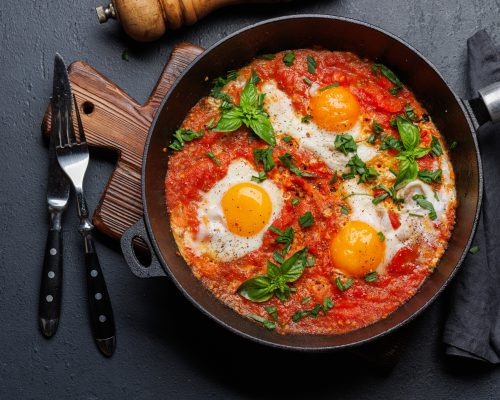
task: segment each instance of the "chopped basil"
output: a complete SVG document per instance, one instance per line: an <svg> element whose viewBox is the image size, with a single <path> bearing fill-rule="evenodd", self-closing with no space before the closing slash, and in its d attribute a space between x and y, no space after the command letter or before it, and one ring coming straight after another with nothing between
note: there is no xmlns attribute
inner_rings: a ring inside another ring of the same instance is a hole
<svg viewBox="0 0 500 400"><path fill-rule="evenodd" d="M284 166L288 168L291 172L298 176L303 177L316 177L316 175L301 171L293 162L292 160L292 156L290 153L286 153L281 156L278 157Z"/></svg>
<svg viewBox="0 0 500 400"><path fill-rule="evenodd" d="M220 99L230 104L232 101L231 97L226 93L221 92L222 88L230 82L236 80L238 76L238 72L233 70L227 72L226 78L220 77L216 78L213 82L213 86L210 93L210 96L215 98Z"/></svg>
<svg viewBox="0 0 500 400"><path fill-rule="evenodd" d="M478 253L480 249L479 248L478 246L472 246L471 248L470 246L469 253L473 254L473 255Z"/></svg>
<svg viewBox="0 0 500 400"><path fill-rule="evenodd" d="M305 304L309 302L312 298L311 296L307 296L309 297L305 297L301 302L301 304Z"/></svg>
<svg viewBox="0 0 500 400"><path fill-rule="evenodd" d="M455 149L457 147L458 143L457 141L454 141L450 144L449 149L451 150Z"/></svg>
<svg viewBox="0 0 500 400"><path fill-rule="evenodd" d="M277 263L282 264L284 261L283 255L278 251L276 249L273 253L273 258Z"/></svg>
<svg viewBox="0 0 500 400"><path fill-rule="evenodd" d="M292 206L294 206L294 207L298 204L300 203L300 199L296 198L292 199L291 202Z"/></svg>
<svg viewBox="0 0 500 400"><path fill-rule="evenodd" d="M270 226L269 230L277 235L278 236L274 239L276 243L284 244L285 245L282 252L283 255L287 254L293 242L294 236L294 232L293 228L289 227L285 228L284 232L274 226Z"/></svg>
<svg viewBox="0 0 500 400"><path fill-rule="evenodd" d="M370 283L374 282L378 280L378 272L377 274L376 270L365 275L365 279L364 277L365 282Z"/></svg>
<svg viewBox="0 0 500 400"><path fill-rule="evenodd" d="M260 79L254 70L251 77L247 82L241 94L239 105L234 105L230 104L226 109L222 110L221 117L214 129L219 132L230 132L238 129L243 124L249 128L259 137L273 147L276 143L274 130L265 111L262 107L262 96L259 96L257 89L255 85Z"/></svg>
<svg viewBox="0 0 500 400"><path fill-rule="evenodd" d="M368 181L376 179L379 174L373 167L369 167L360 159L358 155L354 155L347 164L350 168L350 172L342 174L342 179L351 179L358 175L359 175L358 184Z"/></svg>
<svg viewBox="0 0 500 400"><path fill-rule="evenodd" d="M306 115L301 118L301 122L304 123L309 123L309 120L313 118L313 116L309 114L307 115Z"/></svg>
<svg viewBox="0 0 500 400"><path fill-rule="evenodd" d="M407 103L404 109L405 113L405 115L410 121L414 121L416 120L416 116L413 108L410 103Z"/></svg>
<svg viewBox="0 0 500 400"><path fill-rule="evenodd" d="M441 182L442 170L440 169L436 169L438 170L432 171L432 172L427 170L419 171L418 174L419 179L426 183L432 183L432 182L436 183L440 183Z"/></svg>
<svg viewBox="0 0 500 400"><path fill-rule="evenodd" d="M264 308L272 317L277 323L279 323L279 319L276 306L265 306Z"/></svg>
<svg viewBox="0 0 500 400"><path fill-rule="evenodd" d="M263 324L264 327L269 330L273 330L276 328L276 324L272 321L270 321L258 315L254 314L248 314L248 318L249 317Z"/></svg>
<svg viewBox="0 0 500 400"><path fill-rule="evenodd" d="M379 238L379 239L381 242L385 241L385 234L384 236L383 232L378 232L377 234Z"/></svg>
<svg viewBox="0 0 500 400"><path fill-rule="evenodd" d="M331 297L325 297L323 301L323 309L325 312L328 311L334 307L334 303Z"/></svg>
<svg viewBox="0 0 500 400"><path fill-rule="evenodd" d="M274 60L276 56L275 54L270 53L268 54L263 54L257 57L260 59L267 60Z"/></svg>
<svg viewBox="0 0 500 400"><path fill-rule="evenodd" d="M220 167L221 165L221 163L220 162L212 152L207 152L206 154L216 165ZM252 179L253 181L253 178Z"/></svg>
<svg viewBox="0 0 500 400"><path fill-rule="evenodd" d="M310 86L314 83L309 79L310 78L305 77L304 76L303 81Z"/></svg>
<svg viewBox="0 0 500 400"><path fill-rule="evenodd" d="M392 88L389 88L389 92L394 95L397 95L398 93L403 87L402 83L396 75L388 68L385 65L381 64L372 64L371 68L373 72L377 75L380 72L385 77L392 83L396 86Z"/></svg>
<svg viewBox="0 0 500 400"><path fill-rule="evenodd" d="M332 185L336 183L338 179L338 174L337 170L335 170L334 174L330 181L329 182L330 185Z"/></svg>
<svg viewBox="0 0 500 400"><path fill-rule="evenodd" d="M312 56L307 56L307 64L308 70L311 74L315 74L316 69L317 65L316 61L315 60Z"/></svg>
<svg viewBox="0 0 500 400"><path fill-rule="evenodd" d="M385 135L384 133L381 137L381 141L380 150L386 150L390 148L392 148L400 152L404 150L404 147L402 141L397 139L390 135Z"/></svg>
<svg viewBox="0 0 500 400"><path fill-rule="evenodd" d="M293 322L297 322L303 318L309 315L310 311L308 310L300 310L296 312L292 315L292 320Z"/></svg>
<svg viewBox="0 0 500 400"><path fill-rule="evenodd" d="M431 144L431 148L432 152L435 156L439 156L443 154L443 151L440 143L438 139L434 136L432 138Z"/></svg>
<svg viewBox="0 0 500 400"><path fill-rule="evenodd" d="M212 127L215 120L215 118L211 118L211 119L206 125L207 128L211 128Z"/></svg>
<svg viewBox="0 0 500 400"><path fill-rule="evenodd" d="M395 118L393 120L392 118L389 122L391 126L392 127L396 128L397 126L397 122Z"/></svg>
<svg viewBox="0 0 500 400"><path fill-rule="evenodd" d="M371 134L368 139L367 142L371 144L372 144L376 141L377 135L375 134Z"/></svg>
<svg viewBox="0 0 500 400"><path fill-rule="evenodd" d="M309 211L299 217L299 223L302 229L303 228L307 228L313 225L314 221L314 218L311 212Z"/></svg>
<svg viewBox="0 0 500 400"><path fill-rule="evenodd" d="M351 278L348 278L346 282L344 283L339 276L337 276L335 281L337 286L339 290L344 291L345 291L351 287L354 282L355 281Z"/></svg>
<svg viewBox="0 0 500 400"><path fill-rule="evenodd" d="M340 83L336 82L326 86L319 89L320 92L327 90L331 88L338 87Z"/></svg>
<svg viewBox="0 0 500 400"><path fill-rule="evenodd" d="M258 275L243 282L239 287L237 291L242 297L255 302L265 302L275 295L280 301L285 301L290 297L291 289L287 284L294 282L299 279L306 267L308 246L295 253L287 259L279 266L267 260L267 270L265 274Z"/></svg>
<svg viewBox="0 0 500 400"><path fill-rule="evenodd" d="M308 258L306 265L306 267L311 267L315 264L316 260L316 257L314 256L310 256L312 257Z"/></svg>
<svg viewBox="0 0 500 400"><path fill-rule="evenodd" d="M350 152L356 152L357 148L357 146L352 136L348 134L341 134L336 136L335 141L334 143L336 148L346 155Z"/></svg>
<svg viewBox="0 0 500 400"><path fill-rule="evenodd" d="M257 183L261 183L267 179L267 175L265 171L260 171L258 175L259 176L253 176L251 177L251 181L253 181Z"/></svg>
<svg viewBox="0 0 500 400"><path fill-rule="evenodd" d="M275 167L275 163L272 156L273 156L273 148L271 147L266 147L268 148L259 149L255 148L253 149L254 157L254 161L258 166L259 162L263 164L264 170L265 172L269 172L271 170Z"/></svg>
<svg viewBox="0 0 500 400"><path fill-rule="evenodd" d="M179 151L184 147L185 143L204 136L203 130L200 130L200 132L196 132L192 130L188 129L178 129L174 134L174 138L173 142L169 146L169 148Z"/></svg>
<svg viewBox="0 0 500 400"><path fill-rule="evenodd" d="M413 213L409 213L410 216L419 217L419 218L423 218L426 216L419 214Z"/></svg>
<svg viewBox="0 0 500 400"><path fill-rule="evenodd" d="M291 66L293 65L295 58L295 54L292 52L287 52L283 57L283 59L282 59L285 65L290 67Z"/></svg>
<svg viewBox="0 0 500 400"><path fill-rule="evenodd" d="M342 214L347 215L349 214L349 211L345 205L342 205L340 210Z"/></svg>
<svg viewBox="0 0 500 400"><path fill-rule="evenodd" d="M394 189L394 187L389 188L384 185L385 184L380 184L374 187L373 186L373 190L382 190L385 192L375 197L372 201L373 204L378 204L382 201L388 197L391 197L392 199L396 204L401 202L405 199L401 198L398 198L396 193Z"/></svg>
<svg viewBox="0 0 500 400"><path fill-rule="evenodd" d="M417 194L412 197L413 201L414 199L420 207L428 211L429 211L429 216L431 220L435 220L437 217L437 215L434 208L432 203L430 201L426 200L425 196L421 194Z"/></svg>
<svg viewBox="0 0 500 400"><path fill-rule="evenodd" d="M121 56L122 60L127 61L129 61L129 54L127 50L125 50L123 51Z"/></svg>
<svg viewBox="0 0 500 400"><path fill-rule="evenodd" d="M287 135L283 136L282 140L286 143L289 143L292 139L292 137Z"/></svg>

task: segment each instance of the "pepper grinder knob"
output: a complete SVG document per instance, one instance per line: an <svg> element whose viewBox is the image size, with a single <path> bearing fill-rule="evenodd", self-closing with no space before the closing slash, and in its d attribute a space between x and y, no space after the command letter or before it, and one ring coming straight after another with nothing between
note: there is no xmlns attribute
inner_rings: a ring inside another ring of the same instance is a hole
<svg viewBox="0 0 500 400"><path fill-rule="evenodd" d="M95 8L97 15L98 19L101 24L106 22L110 19L116 19L116 12L113 3L109 3L109 5L107 6L99 6Z"/></svg>

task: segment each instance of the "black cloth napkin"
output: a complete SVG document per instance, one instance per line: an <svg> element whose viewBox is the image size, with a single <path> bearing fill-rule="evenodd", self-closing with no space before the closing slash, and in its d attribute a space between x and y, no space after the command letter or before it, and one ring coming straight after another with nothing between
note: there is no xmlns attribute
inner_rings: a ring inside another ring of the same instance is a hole
<svg viewBox="0 0 500 400"><path fill-rule="evenodd" d="M478 138L483 165L484 179L484 189L483 206L474 242L480 248L478 253L467 257L452 287L450 311L445 326L443 340L446 346L446 353L450 355L485 361L495 364L500 363L500 160L500 123L487 123L479 129ZM476 97L479 89L500 80L500 53L486 32L482 29L468 39L468 75L471 97Z"/></svg>

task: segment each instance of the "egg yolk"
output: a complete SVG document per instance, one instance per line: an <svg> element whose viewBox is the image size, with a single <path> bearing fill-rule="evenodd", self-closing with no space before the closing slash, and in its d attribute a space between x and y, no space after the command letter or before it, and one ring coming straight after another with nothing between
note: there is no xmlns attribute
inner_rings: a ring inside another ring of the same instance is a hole
<svg viewBox="0 0 500 400"><path fill-rule="evenodd" d="M260 232L266 226L270 219L272 211L272 203L269 194L260 186L247 182L243 182L235 185L228 189L222 198L221 204L229 231L237 235L246 237L253 236Z"/></svg>
<svg viewBox="0 0 500 400"><path fill-rule="evenodd" d="M368 273L374 271L384 258L385 250L385 242L381 241L375 229L366 223L359 221L350 221L340 230L330 243L330 252L334 267L340 270L348 276L357 277L363 277Z"/></svg>
<svg viewBox="0 0 500 400"><path fill-rule="evenodd" d="M332 87L322 91L321 90L311 97L310 102L310 111L315 123L321 128L334 132L349 130L355 125L359 118L360 112L360 107L358 102L354 95L347 89L343 87Z"/></svg>

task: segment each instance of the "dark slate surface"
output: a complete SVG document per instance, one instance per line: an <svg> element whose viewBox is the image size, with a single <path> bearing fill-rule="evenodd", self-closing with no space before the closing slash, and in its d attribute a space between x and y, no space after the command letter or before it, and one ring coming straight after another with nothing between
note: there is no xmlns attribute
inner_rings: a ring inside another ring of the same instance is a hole
<svg viewBox="0 0 500 400"><path fill-rule="evenodd" d="M46 149L40 135L40 123L50 93L53 55L57 50L69 61L84 59L108 76L140 101L145 101L174 43L184 39L205 47L240 28L269 17L302 13L327 13L357 18L385 28L411 43L433 62L459 94L465 93L465 40L480 28L487 28L496 41L500 42L499 6L496 0L428 0L415 2L358 0L354 1L297 1L292 4L272 7L242 6L218 11L193 27L178 31L153 44L134 44L123 35L116 24L98 25L93 9L96 4L91 0L46 1L3 0L0 9L0 89L2 93L0 162L1 166L0 226L2 243L0 247L0 399L48 399L257 398L313 394L315 398L343 398L347 399L438 398L471 399L500 397L500 370L478 364L462 363L445 358L441 342L442 325L447 311L446 294L411 325L410 337L402 352L399 364L389 373L383 373L350 354L296 354L268 349L235 337L204 317L165 279L143 281L134 277L126 267L116 245L100 235L98 249L114 305L118 335L118 350L111 360L104 359L96 350L87 323L81 242L76 230L76 219L72 203L65 221L66 255L62 322L56 337L47 342L38 332L36 318L39 280L47 219L45 205ZM104 153L95 154L87 176L88 199L91 207L95 206L107 178L112 170L114 156ZM124 49L129 49L130 62L122 61L121 54Z"/></svg>

